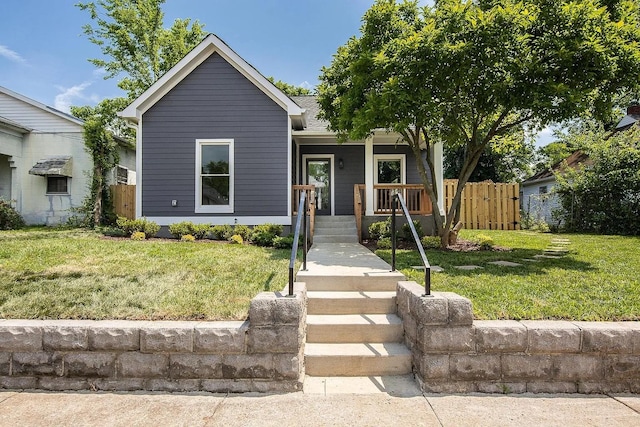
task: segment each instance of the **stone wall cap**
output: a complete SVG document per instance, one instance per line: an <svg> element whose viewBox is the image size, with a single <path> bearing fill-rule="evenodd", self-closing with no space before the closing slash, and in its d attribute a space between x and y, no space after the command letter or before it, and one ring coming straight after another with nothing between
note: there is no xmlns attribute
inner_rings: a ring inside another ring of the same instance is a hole
<svg viewBox="0 0 640 427"><path fill-rule="evenodd" d="M144 323L146 324L139 326L143 329L194 329L196 325L201 322L193 321L150 321Z"/></svg>
<svg viewBox="0 0 640 427"><path fill-rule="evenodd" d="M477 328L508 328L527 329L521 322L514 320L474 320L474 326Z"/></svg>
<svg viewBox="0 0 640 427"><path fill-rule="evenodd" d="M243 321L217 321L199 322L195 325L195 329L244 329L248 328L249 324L248 319Z"/></svg>
<svg viewBox="0 0 640 427"><path fill-rule="evenodd" d="M630 325L633 324L640 324L640 322L615 322L583 321L577 321L571 323L582 329L608 330L617 329L635 329L640 328L640 326L638 325L634 327Z"/></svg>
<svg viewBox="0 0 640 427"><path fill-rule="evenodd" d="M575 324L573 322L561 320L523 320L519 322L524 325L527 329L546 330L556 329L569 330L579 330L580 328Z"/></svg>

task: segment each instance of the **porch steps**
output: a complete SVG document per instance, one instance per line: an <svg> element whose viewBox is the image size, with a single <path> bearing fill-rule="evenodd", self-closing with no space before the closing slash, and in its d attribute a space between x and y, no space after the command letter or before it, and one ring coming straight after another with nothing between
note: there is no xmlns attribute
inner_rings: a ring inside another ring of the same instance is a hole
<svg viewBox="0 0 640 427"><path fill-rule="evenodd" d="M314 236L314 243L358 243L357 230L354 216L322 216L320 215L315 217Z"/></svg>
<svg viewBox="0 0 640 427"><path fill-rule="evenodd" d="M350 244L330 244L318 245L314 242L317 258L311 253L312 264L307 272L299 272L298 280L306 282L308 291L307 340L305 348L305 368L307 377L371 377L409 374L411 370L411 353L403 343L403 327L401 319L396 315L396 285L399 280L404 280L404 276L396 272L391 272L388 265L360 245Z"/></svg>

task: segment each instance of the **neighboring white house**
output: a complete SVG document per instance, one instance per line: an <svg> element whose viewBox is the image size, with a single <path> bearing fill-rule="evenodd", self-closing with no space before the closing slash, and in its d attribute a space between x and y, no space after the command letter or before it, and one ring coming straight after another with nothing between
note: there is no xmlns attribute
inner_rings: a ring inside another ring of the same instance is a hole
<svg viewBox="0 0 640 427"><path fill-rule="evenodd" d="M71 208L80 206L89 188L88 174L92 167L92 161L85 149L83 138L83 121L0 86L0 198L11 200L13 205L28 224L38 224L53 225L63 223L72 215ZM123 146L120 152L120 164L113 173L114 182L135 184L135 150Z"/></svg>

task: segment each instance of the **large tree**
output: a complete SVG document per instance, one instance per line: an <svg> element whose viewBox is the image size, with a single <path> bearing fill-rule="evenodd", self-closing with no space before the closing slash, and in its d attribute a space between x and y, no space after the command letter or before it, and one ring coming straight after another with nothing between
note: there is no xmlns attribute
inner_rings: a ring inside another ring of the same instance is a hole
<svg viewBox="0 0 640 427"><path fill-rule="evenodd" d="M202 40L205 35L203 27L197 20L192 23L190 19L177 19L170 28L164 28L164 16L161 7L165 0L100 0L76 4L79 8L89 12L93 24L87 24L82 28L90 41L99 47L104 57L88 59L97 67L106 71L105 79L119 78L118 86L127 93L124 97L103 100L95 107L72 107L72 113L86 121L84 132L86 148L94 160L91 175L91 191L85 204L91 211L91 225L100 225L106 217L103 212L103 201L108 193L106 174L117 162L118 145L113 142L112 134L133 142L133 132L116 114L154 83Z"/></svg>
<svg viewBox="0 0 640 427"><path fill-rule="evenodd" d="M89 59L95 66L106 71L105 79L119 77L118 86L125 91L130 100L136 98L162 76L206 36L201 24L197 20L192 23L190 19L176 19L170 28L164 28L164 14L161 7L166 0L100 0L77 4L79 8L89 12L93 24L87 24L82 28L90 41L100 47L103 57Z"/></svg>
<svg viewBox="0 0 640 427"><path fill-rule="evenodd" d="M518 128L506 135L497 137L487 149L482 153L476 167L470 176L468 181L475 182L490 180L494 182L517 182L531 175L531 166L536 158L536 154L532 137L526 133L523 128ZM456 179L459 175L464 163L466 146L460 146L451 148L444 152L444 179Z"/></svg>
<svg viewBox="0 0 640 427"><path fill-rule="evenodd" d="M421 179L434 207L439 206L431 151L435 144L444 144L446 148L464 147L464 158L458 177L460 184L450 209L444 217L436 207L433 215L435 226L443 245L447 244L452 223L459 215L461 192L482 155L495 139L520 126L540 127L552 122L560 122L588 113L601 119L611 113L612 99L621 89L637 85L640 72L640 33L638 3L634 0L583 1L549 0L437 0L434 7L419 7L416 1L377 0L364 16L360 36L352 38L336 52L331 65L323 69L318 88L321 115L342 140L367 138L376 128L398 132L419 160L425 147L426 158L417 162Z"/></svg>

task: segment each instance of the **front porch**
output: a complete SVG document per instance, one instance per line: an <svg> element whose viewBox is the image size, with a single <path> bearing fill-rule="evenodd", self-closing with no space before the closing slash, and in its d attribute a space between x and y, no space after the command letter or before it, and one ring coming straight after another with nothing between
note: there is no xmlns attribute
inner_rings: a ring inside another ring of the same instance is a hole
<svg viewBox="0 0 640 427"><path fill-rule="evenodd" d="M433 208L427 193L421 184L378 184L373 186L372 191L367 191L366 184L354 184L353 189L353 209L352 213L355 219L356 230L358 241L362 242L363 218L369 218L370 222L377 220L382 220L392 212L392 198L394 194L402 194L409 210L409 213L417 219L432 214ZM309 202L308 213L310 220L310 230L313 239L316 221L318 197L315 185L292 185L292 202L291 211L293 216L297 215L298 203L301 192L307 192ZM383 218L377 219L376 215Z"/></svg>

